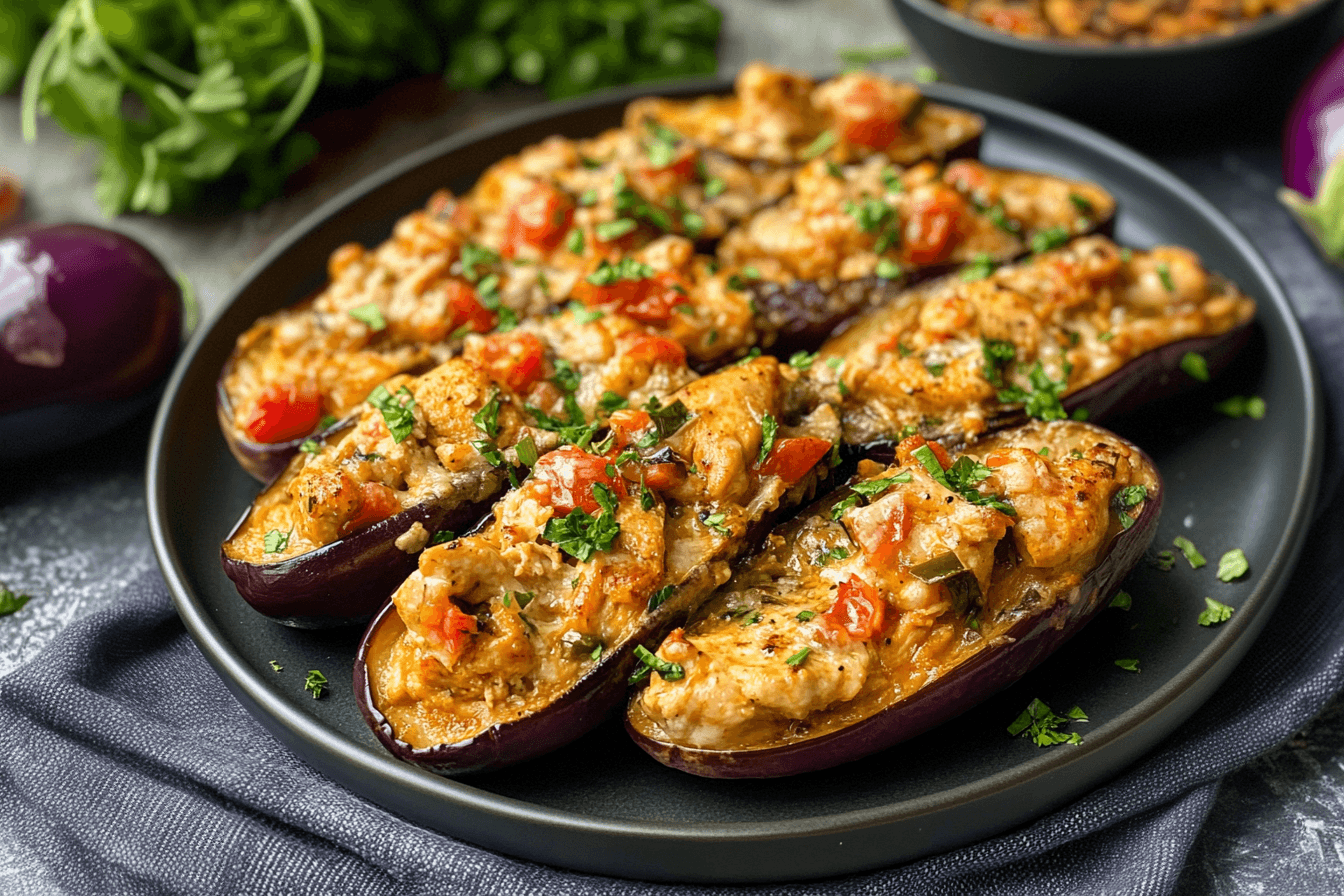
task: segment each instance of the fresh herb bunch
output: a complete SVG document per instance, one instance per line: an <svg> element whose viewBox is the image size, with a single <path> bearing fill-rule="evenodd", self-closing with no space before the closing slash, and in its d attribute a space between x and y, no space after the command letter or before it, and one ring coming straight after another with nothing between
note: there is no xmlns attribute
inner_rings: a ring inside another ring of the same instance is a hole
<svg viewBox="0 0 1344 896"><path fill-rule="evenodd" d="M618 84L697 74L713 74L716 69L715 49L721 24L721 13L703 0L542 0L530 3L523 0L489 0L476 6L456 0L425 0L426 12L444 34L458 35L448 49L448 82L455 88L480 90L508 76L524 83L542 86L550 98L560 98Z"/></svg>
<svg viewBox="0 0 1344 896"><path fill-rule="evenodd" d="M458 0L60 0L0 0L0 93L11 88L23 70L23 129L28 140L34 138L39 110L72 134L93 140L102 150L96 197L109 216L125 211L162 213L195 205L207 189L250 208L277 196L286 178L318 151L314 137L294 128L311 106L348 101L349 89L376 86L410 75L444 70L453 87L482 89L508 77L542 86L555 98L621 83L713 71L721 15L703 0L495 0L477 5Z"/></svg>

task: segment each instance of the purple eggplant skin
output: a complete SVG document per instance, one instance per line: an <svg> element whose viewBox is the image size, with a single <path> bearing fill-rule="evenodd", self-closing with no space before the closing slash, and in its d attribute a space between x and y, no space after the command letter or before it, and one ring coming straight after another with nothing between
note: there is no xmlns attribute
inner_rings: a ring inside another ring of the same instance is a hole
<svg viewBox="0 0 1344 896"><path fill-rule="evenodd" d="M1117 535L1104 558L1078 587L1078 600L1061 599L1039 612L1021 619L1008 631L1000 645L988 647L907 698L886 707L852 725L809 740L796 741L782 746L737 751L698 749L671 744L650 735L655 726L646 723L637 698L631 699L625 721L627 732L639 747L664 765L699 776L717 778L764 778L789 776L833 767L876 753L925 732L966 711L1021 678L1076 633L1106 605L1141 558L1155 536L1164 491L1160 481L1133 526ZM1140 457L1155 470L1150 459L1140 451Z"/></svg>
<svg viewBox="0 0 1344 896"><path fill-rule="evenodd" d="M375 706L369 668L370 657L386 649L405 628L390 599L369 624L358 646L353 673L353 692L361 714L380 742L396 757L442 775L454 776L498 769L549 753L575 740L611 716L624 703L629 679L636 667L635 646L643 645L653 650L676 626L683 625L700 602L714 591L715 581L710 565L701 566L673 597L650 613L640 631L611 650L605 651L600 660L551 705L514 721L495 725L469 740L419 749L399 739L389 721ZM768 524L759 525L760 538L770 529Z"/></svg>
<svg viewBox="0 0 1344 896"><path fill-rule="evenodd" d="M0 238L0 458L11 459L58 448L114 428L153 402L181 346L184 298L179 283L150 251L125 235L90 225L63 224L20 228Z"/></svg>
<svg viewBox="0 0 1344 896"><path fill-rule="evenodd" d="M233 558L221 547L221 565L245 601L258 612L283 625L306 629L326 629L365 623L415 569L419 554L405 552L395 545L396 539L418 522L431 534L446 529L461 532L471 528L489 511L494 497L475 502L431 501L416 505L333 543L275 563L254 563ZM250 507L225 539L225 545L243 528L252 512ZM500 473L498 492L508 483Z"/></svg>

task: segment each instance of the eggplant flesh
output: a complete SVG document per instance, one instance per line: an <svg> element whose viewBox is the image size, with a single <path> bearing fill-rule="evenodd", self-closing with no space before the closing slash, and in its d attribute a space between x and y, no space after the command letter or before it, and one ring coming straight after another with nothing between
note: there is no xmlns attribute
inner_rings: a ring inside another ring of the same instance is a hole
<svg viewBox="0 0 1344 896"><path fill-rule="evenodd" d="M1016 510L1010 516L942 488L915 462L861 467L859 482L893 481L864 506L842 507L848 487L820 502L782 530L695 614L693 622L669 635L656 653L682 673L673 681L655 675L629 702L625 726L639 746L665 765L706 777L776 777L827 768L885 749L959 714L1024 675L1105 606L1154 537L1162 496L1159 473L1140 449L1095 426L1064 421L1032 424L987 437L970 454L980 462L993 457L993 472L976 487L981 495L995 492ZM932 577L975 573L983 602L962 607L951 592L911 574L923 564ZM1071 514L1061 514L1051 486L1067 482L1078 503ZM891 521L905 517L908 532L895 549L881 544ZM882 613L854 610L854 589L867 586L869 599L882 600ZM1085 516L1100 527L1078 527Z"/></svg>
<svg viewBox="0 0 1344 896"><path fill-rule="evenodd" d="M578 511L553 510L543 456L531 478L496 504L492 524L479 534L424 551L417 572L403 584L366 632L358 650L355 690L364 717L384 745L398 757L443 774L461 774L509 765L556 748L582 735L622 703L640 650L685 620L698 603L728 578L732 561L753 549L782 514L806 501L830 469L823 456L795 478L748 472L763 437L762 409L783 419L792 371L765 357L693 382L675 395L691 413L687 422L664 441L688 468L687 477L659 493L647 492L625 472L623 490L594 516L615 522L615 537L585 555L582 545L567 546L565 531ZM780 430L780 438L813 438L826 446L838 433L838 420L827 406ZM598 646L585 654L573 648L586 638Z"/></svg>

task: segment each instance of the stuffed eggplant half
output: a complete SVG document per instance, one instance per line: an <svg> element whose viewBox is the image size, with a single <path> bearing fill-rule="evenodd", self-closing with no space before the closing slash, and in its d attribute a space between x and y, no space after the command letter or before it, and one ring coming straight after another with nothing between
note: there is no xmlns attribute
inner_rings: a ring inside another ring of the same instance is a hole
<svg viewBox="0 0 1344 896"><path fill-rule="evenodd" d="M799 416L790 405L797 371L761 357L691 382L658 415L627 409L612 415L610 444L586 451L568 444L539 458L526 481L498 502L491 523L477 534L424 550L413 573L369 627L356 655L355 692L365 717L381 741L400 758L449 775L498 767L545 753L587 732L622 702L632 672L652 660L644 645L656 642L730 576L730 564L760 540L779 514L808 500L828 471L839 424L829 405Z"/></svg>
<svg viewBox="0 0 1344 896"><path fill-rule="evenodd" d="M954 459L917 435L901 443L893 466L864 463L851 483L769 537L765 547L695 613L692 621L667 635L649 662L652 674L628 706L627 728L640 746L662 763L699 775L714 777L776 777L830 767L889 747L958 714L1023 675L1081 627L1107 601L1153 539L1162 497L1158 472L1142 450L1088 423L1036 422L987 437Z"/></svg>

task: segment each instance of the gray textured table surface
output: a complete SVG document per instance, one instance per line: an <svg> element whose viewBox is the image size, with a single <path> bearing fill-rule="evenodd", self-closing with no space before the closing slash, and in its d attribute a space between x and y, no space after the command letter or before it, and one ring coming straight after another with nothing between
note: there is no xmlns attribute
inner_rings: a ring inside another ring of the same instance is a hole
<svg viewBox="0 0 1344 896"><path fill-rule="evenodd" d="M30 463L12 464L0 478L0 581L34 598L22 612L0 619L0 676L30 660L70 621L113 602L124 582L154 564L145 519L143 464L150 420L148 414L104 438ZM1193 851L1178 893L1284 893L1276 884L1291 866L1299 879L1320 880L1319 892L1344 892L1344 701L1337 700L1303 732L1226 780L1207 828ZM502 90L483 96L458 96L434 108L380 115L376 132L346 150L318 181L260 211L206 220L121 218L113 225L141 240L195 284L207 319L217 312L237 277L268 242L324 200L399 155L504 112L538 101L535 92ZM1266 127L1231 139L1204 141L1197 149L1155 151L1156 156L1222 208L1265 253L1299 308L1341 300L1338 281L1321 273L1289 221L1270 202L1278 179L1277 129ZM733 0L719 3L726 13L720 56L725 73L754 58L819 72L834 67L837 48L902 42L906 35L883 0ZM92 198L92 154L48 124L35 145L25 146L18 137L18 102L13 96L0 98L0 164L16 172L29 190L28 217L40 221L103 221ZM0 840L0 884L24 864L22 857L8 857ZM917 55L886 67L889 74L908 77L922 60Z"/></svg>

